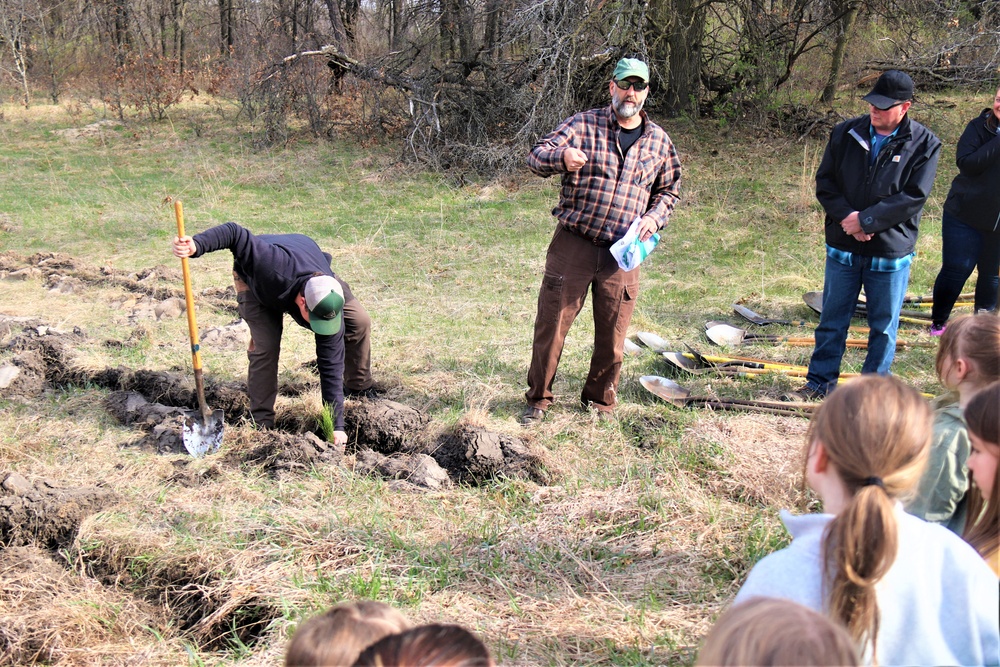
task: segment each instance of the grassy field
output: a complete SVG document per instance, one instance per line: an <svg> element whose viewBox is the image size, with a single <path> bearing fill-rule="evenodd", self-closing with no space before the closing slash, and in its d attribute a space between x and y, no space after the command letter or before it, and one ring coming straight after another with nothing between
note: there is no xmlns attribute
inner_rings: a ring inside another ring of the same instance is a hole
<svg viewBox="0 0 1000 667"><path fill-rule="evenodd" d="M774 397L798 382L778 375L744 379L675 376L651 353L625 360L618 422L603 424L577 407L593 336L588 306L570 334L555 387L559 401L544 424L527 432L518 426L537 294L557 184L527 175L490 183L418 173L398 159L403 149L305 141L263 153L253 150L233 122L235 109L220 101L198 101L176 108L164 124L89 126L103 118L81 107L0 107L0 253L19 262L36 253L64 253L79 265L121 277L178 264L168 249L174 233L173 200L183 200L189 233L232 219L260 233L302 232L316 238L373 317L375 377L391 386L390 398L428 413L436 430L467 422L521 438L544 460L550 485L515 479L424 493L402 493L345 465L276 478L253 468L225 466L218 455L190 464L207 482L190 487L175 483L176 460L123 446L136 432L110 418L102 403L106 390L86 385L50 391L34 401L0 401L0 470L71 486L101 485L117 493L118 503L86 519L73 545L54 556L60 567L17 579L15 568L0 563L7 587L0 597L0 653L13 663L31 654L62 664L277 664L297 622L341 600L366 596L396 605L415 621L461 622L483 637L501 664L690 664L713 617L726 607L752 563L787 540L776 511L799 503L799 454L807 424L803 419L676 409L645 393L637 378L650 373L673 377L701 394ZM811 190L825 139L754 135L707 122L664 125L679 148L685 172L683 198L655 254L646 262L632 332L653 331L674 344L710 349L702 328L708 319L738 320L729 307L737 299L768 316L816 319L800 295L822 287L822 216ZM185 320L138 317L128 293L110 281L59 294L31 275L0 279L0 315L38 318L59 330L81 329L75 360L93 369L116 366L189 372L190 359ZM927 95L911 113L945 141L936 188L927 206L909 291L928 295L940 260L940 212L954 169L954 142L986 96ZM167 594L181 583L199 586L220 602L243 608L226 631L198 634ZM894 371L925 392L937 392L932 350L900 350ZM282 382L295 382L313 355L311 335L288 326L280 369ZM218 253L191 262L196 292L231 285L229 253ZM204 347L207 377L238 382L246 371L242 349ZM279 411L315 414L320 398L316 392L279 398ZM758 347L756 356L806 363L810 348ZM231 309L203 307L197 311L201 328L224 326L234 318ZM848 351L844 370L859 370L864 353ZM253 438L247 427L228 427L225 450L233 437ZM912 340L932 340L919 326L901 334ZM854 101L839 111L849 116L865 110ZM108 346L133 336L142 344Z"/></svg>

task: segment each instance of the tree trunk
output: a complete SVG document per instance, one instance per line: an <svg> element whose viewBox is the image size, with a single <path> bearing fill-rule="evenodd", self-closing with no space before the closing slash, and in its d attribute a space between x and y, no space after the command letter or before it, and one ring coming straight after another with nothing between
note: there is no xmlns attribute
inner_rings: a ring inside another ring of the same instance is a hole
<svg viewBox="0 0 1000 667"><path fill-rule="evenodd" d="M497 52L497 44L500 34L502 22L502 15L503 3L499 0L487 0L485 10L484 45L484 51L492 57L496 59L499 55Z"/></svg>
<svg viewBox="0 0 1000 667"><path fill-rule="evenodd" d="M705 4L698 0L658 0L650 5L651 20L665 33L666 57L668 71L662 74L667 86L663 98L666 109L670 115L686 115L697 117L701 86L701 46L705 28Z"/></svg>
<svg viewBox="0 0 1000 667"><path fill-rule="evenodd" d="M234 45L234 26L232 25L233 17L233 0L218 0L219 15L220 23L220 55L226 56L231 53Z"/></svg>
<svg viewBox="0 0 1000 667"><path fill-rule="evenodd" d="M846 47L858 15L860 6L856 3L851 3L844 5L837 3L837 8L844 12L837 24L837 38L832 57L828 79L820 98L820 103L833 104L846 51Z"/></svg>

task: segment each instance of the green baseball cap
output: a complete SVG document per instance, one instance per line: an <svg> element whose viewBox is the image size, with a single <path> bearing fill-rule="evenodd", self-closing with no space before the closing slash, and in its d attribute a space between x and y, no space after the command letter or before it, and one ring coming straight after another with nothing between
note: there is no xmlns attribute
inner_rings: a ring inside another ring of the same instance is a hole
<svg viewBox="0 0 1000 667"><path fill-rule="evenodd" d="M310 328L318 335L336 335L342 327L342 312L345 301L343 291L339 281L331 276L321 275L308 280L303 291L308 312Z"/></svg>
<svg viewBox="0 0 1000 667"><path fill-rule="evenodd" d="M637 77L648 83L649 81L649 72L648 65L642 60L631 58L623 58L617 62L613 75L614 80L623 80L629 77Z"/></svg>

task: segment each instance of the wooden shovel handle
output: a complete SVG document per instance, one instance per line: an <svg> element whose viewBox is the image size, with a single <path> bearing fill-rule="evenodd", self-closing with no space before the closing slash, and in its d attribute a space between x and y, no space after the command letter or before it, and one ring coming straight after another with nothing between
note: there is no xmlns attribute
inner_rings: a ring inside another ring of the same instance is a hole
<svg viewBox="0 0 1000 667"><path fill-rule="evenodd" d="M205 398L203 374L200 356L200 346L195 312L188 259L184 256L181 260L185 293L186 309L191 345L192 358L199 409L202 415L203 423L208 424L212 413L208 406ZM175 199L175 214L179 239L183 238L185 233L182 202Z"/></svg>
<svg viewBox="0 0 1000 667"><path fill-rule="evenodd" d="M199 352L200 348L193 298L188 258L184 257L181 261L185 294L186 308L194 370L198 372L202 369ZM182 202L177 200L174 205L179 239L183 238L185 233Z"/></svg>

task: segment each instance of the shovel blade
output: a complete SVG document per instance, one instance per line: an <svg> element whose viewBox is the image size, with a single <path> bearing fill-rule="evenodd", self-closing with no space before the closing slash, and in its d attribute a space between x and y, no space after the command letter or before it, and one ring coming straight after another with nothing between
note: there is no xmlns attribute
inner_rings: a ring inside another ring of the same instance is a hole
<svg viewBox="0 0 1000 667"><path fill-rule="evenodd" d="M713 342L721 346L737 346L742 344L746 335L745 331L726 324L716 324L706 330L707 337Z"/></svg>
<svg viewBox="0 0 1000 667"><path fill-rule="evenodd" d="M666 341L656 334L649 332L638 332L636 336L643 344L654 351L663 351L666 347Z"/></svg>
<svg viewBox="0 0 1000 667"><path fill-rule="evenodd" d="M642 376L639 379L641 385L651 393L664 400L676 406L683 407L688 403L689 391L669 379L658 376Z"/></svg>
<svg viewBox="0 0 1000 667"><path fill-rule="evenodd" d="M660 355L672 365L682 370L691 371L705 370L693 359L684 356L682 353L674 351L664 351Z"/></svg>
<svg viewBox="0 0 1000 667"><path fill-rule="evenodd" d="M822 291L813 291L803 294L803 300L808 307L818 313L822 313L822 301L823 295Z"/></svg>
<svg viewBox="0 0 1000 667"><path fill-rule="evenodd" d="M642 352L642 347L637 344L630 339L625 337L624 344L624 354L631 356L636 356Z"/></svg>
<svg viewBox="0 0 1000 667"><path fill-rule="evenodd" d="M222 442L224 423L224 415L222 410L215 410L208 418L203 421L200 414L186 416L182 430L182 441L189 454L195 458L201 458L210 453L218 452Z"/></svg>
<svg viewBox="0 0 1000 667"><path fill-rule="evenodd" d="M735 312L749 321L758 325L764 325L774 323L782 323L779 321L766 319L748 308L740 304L733 304L732 307Z"/></svg>

